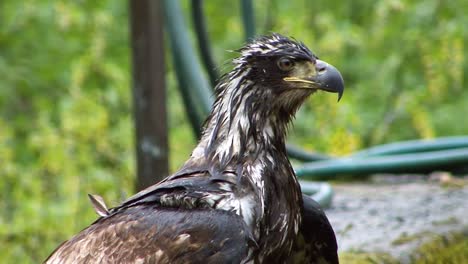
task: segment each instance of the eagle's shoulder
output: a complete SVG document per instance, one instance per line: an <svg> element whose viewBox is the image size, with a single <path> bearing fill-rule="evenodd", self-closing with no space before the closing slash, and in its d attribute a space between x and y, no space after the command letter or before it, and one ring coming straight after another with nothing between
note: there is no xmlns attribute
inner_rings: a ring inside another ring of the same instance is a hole
<svg viewBox="0 0 468 264"><path fill-rule="evenodd" d="M120 205L110 210L110 214L117 213L123 209L142 204L150 204L162 207L185 209L191 209L196 208L201 209L205 208L222 209L217 207L222 202L226 202L226 200L235 199L233 192L236 187L238 176L235 170L225 170L215 173L211 170L197 167L185 168L160 182L149 187L141 191L129 198Z"/></svg>

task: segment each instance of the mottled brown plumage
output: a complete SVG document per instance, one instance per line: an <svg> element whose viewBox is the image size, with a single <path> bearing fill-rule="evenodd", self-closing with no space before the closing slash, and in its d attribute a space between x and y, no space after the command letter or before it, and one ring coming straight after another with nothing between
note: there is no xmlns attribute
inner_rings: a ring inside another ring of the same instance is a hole
<svg viewBox="0 0 468 264"><path fill-rule="evenodd" d="M240 56L234 60L234 69L222 78L216 88L216 99L211 113L204 127L202 138L189 159L177 173L138 193L117 207L109 210L98 196L91 196L94 205L101 218L55 250L46 262L51 263L216 263L285 263L297 261L297 253L309 258L305 262L314 263L321 251L306 245L316 243L314 235L324 233L318 229L316 233L302 223L303 218L321 219L325 216L307 207L304 214L303 200L299 185L285 152L285 136L288 124L303 101L318 89L342 94L343 82L339 73L334 67L320 60L302 44L277 34L252 41L240 50ZM336 244L329 247L336 252Z"/></svg>

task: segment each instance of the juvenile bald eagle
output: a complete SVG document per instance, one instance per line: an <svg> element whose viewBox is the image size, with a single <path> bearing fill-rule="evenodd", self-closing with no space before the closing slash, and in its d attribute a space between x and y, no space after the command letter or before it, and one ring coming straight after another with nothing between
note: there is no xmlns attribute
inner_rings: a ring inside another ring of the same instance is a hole
<svg viewBox="0 0 468 264"><path fill-rule="evenodd" d="M239 50L240 56L234 60L234 69L222 78L216 88L216 98L212 111L205 124L201 140L180 170L162 181L138 193L113 209L107 210L103 204L94 198L95 209L102 215L94 223L58 247L45 263L294 263L337 263L336 242L333 232L325 216L309 198L303 203L300 187L285 151L285 136L288 124L299 107L307 97L318 90L338 93L340 98L344 88L342 77L334 67L320 60L303 44L280 35L274 35L258 38Z"/></svg>

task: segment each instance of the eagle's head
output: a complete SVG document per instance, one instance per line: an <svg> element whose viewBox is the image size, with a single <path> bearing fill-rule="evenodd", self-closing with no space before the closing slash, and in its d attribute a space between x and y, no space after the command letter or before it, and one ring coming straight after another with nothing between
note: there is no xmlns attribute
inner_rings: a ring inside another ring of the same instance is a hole
<svg viewBox="0 0 468 264"><path fill-rule="evenodd" d="M337 69L331 65L318 59L304 44L278 34L256 38L239 50L240 56L233 60L234 69L222 77L216 88L216 98L214 106L205 128L201 146L208 146L207 151L215 150L222 157L229 157L247 149L253 151L271 143L278 146L284 145L284 138L287 125L299 107L308 96L318 90L337 93L339 100L344 90L343 80Z"/></svg>
<svg viewBox="0 0 468 264"><path fill-rule="evenodd" d="M231 91L239 96L239 101L248 94L255 96L257 100L251 100L251 102L265 104L272 115L287 114L293 115L305 98L319 89L329 92L338 93L338 101L341 97L344 89L343 79L337 69L331 65L321 60L302 43L277 34L272 35L259 38L248 44L240 50L240 57L234 60L235 68L228 76L230 80L243 79L245 85L238 85Z"/></svg>

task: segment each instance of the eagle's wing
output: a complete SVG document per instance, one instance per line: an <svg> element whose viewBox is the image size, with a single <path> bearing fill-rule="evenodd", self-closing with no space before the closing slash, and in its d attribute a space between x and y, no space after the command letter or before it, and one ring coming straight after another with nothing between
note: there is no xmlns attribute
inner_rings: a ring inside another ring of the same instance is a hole
<svg viewBox="0 0 468 264"><path fill-rule="evenodd" d="M319 204L310 197L306 195L302 195L304 208L302 222L294 246L290 262L293 263L310 263L337 264L339 263L338 254L338 247L334 231L327 217Z"/></svg>
<svg viewBox="0 0 468 264"><path fill-rule="evenodd" d="M46 261L46 263L241 263L248 258L250 240L246 226L242 218L233 213L219 210L205 209L194 209L189 211L183 211L172 208L163 208L156 206L142 205L126 208L117 214L101 219L61 245Z"/></svg>
<svg viewBox="0 0 468 264"><path fill-rule="evenodd" d="M213 205L219 201L215 199L227 199L225 195L231 192L224 190L231 180L228 172L223 176L214 178L205 170L182 175L175 175L158 184L154 185L130 198L121 205L110 210L109 214L100 218L90 226L68 241L64 242L46 261L46 263L133 263L141 261L147 263L241 263L249 259L255 244L251 237L250 230L241 216L233 212L213 209Z"/></svg>

